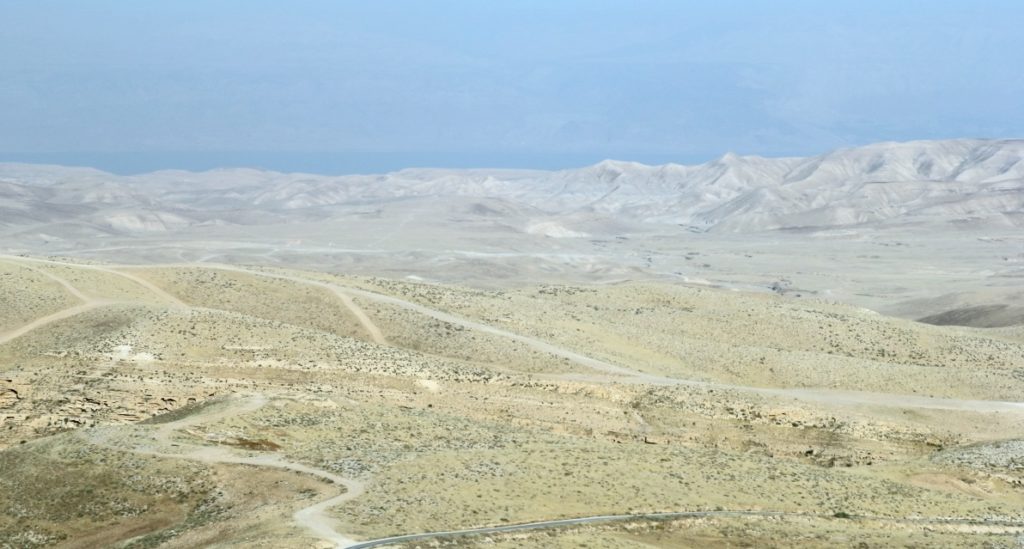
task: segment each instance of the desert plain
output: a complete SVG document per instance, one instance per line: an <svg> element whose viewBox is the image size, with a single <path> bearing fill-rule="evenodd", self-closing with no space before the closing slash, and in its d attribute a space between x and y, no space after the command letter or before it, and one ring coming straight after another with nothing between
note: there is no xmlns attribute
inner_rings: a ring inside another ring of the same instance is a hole
<svg viewBox="0 0 1024 549"><path fill-rule="evenodd" d="M5 167L0 267L0 545L4 547L618 547L798 546L1015 547L1024 540L1024 254L1018 184L1019 142L879 145L810 159L835 181L860 180L839 205L821 206L793 186L811 177L800 160L724 158L709 169L720 179L679 184L678 193L700 192L708 207L671 221L655 201L579 202L582 189L604 198L632 181L665 182L706 173L610 164L571 174L408 174L373 180L386 189L433 185L431 193L361 199L351 182L248 173L154 175L151 182L175 206L138 206L138 182L62 168ZM542 181L564 190L547 210L534 195L504 195L508 181ZM88 206L47 214L69 194ZM327 187L341 189L334 204L311 204ZM194 187L170 185L176 178L225 181ZM247 210L237 204L250 187L263 190ZM782 183L737 189L772 176ZM926 195L927 181L947 190Z"/></svg>

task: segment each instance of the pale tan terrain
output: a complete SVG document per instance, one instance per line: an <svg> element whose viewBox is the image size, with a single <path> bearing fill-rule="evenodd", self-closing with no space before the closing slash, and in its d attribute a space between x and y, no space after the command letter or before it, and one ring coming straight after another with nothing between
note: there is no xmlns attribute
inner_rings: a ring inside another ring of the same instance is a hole
<svg viewBox="0 0 1024 549"><path fill-rule="evenodd" d="M1024 534L1024 342L1015 328L985 329L929 326L835 303L652 282L488 290L260 267L79 265L66 260L2 256L0 327L0 546L243 547L329 547L382 537L597 515L700 511L778 512L772 516L712 516L656 521L643 519L463 538L454 543L549 547L810 546L856 545L1011 546Z"/></svg>

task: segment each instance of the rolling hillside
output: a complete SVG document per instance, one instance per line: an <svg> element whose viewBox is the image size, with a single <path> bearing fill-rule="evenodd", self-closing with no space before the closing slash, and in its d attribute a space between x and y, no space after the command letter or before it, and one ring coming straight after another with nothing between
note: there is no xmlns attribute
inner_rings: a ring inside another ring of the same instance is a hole
<svg viewBox="0 0 1024 549"><path fill-rule="evenodd" d="M79 234L139 235L176 232L194 226L245 225L316 222L351 215L351 209L409 200L443 215L448 198L501 200L509 211L491 209L468 213L475 217L501 217L520 227L536 217L563 217L568 225L558 236L578 236L590 233L570 226L583 220L610 220L635 224L682 224L696 231L737 233L763 231L934 225L953 228L1024 227L1024 140L954 140L878 144L839 150L811 158L765 158L728 154L705 164L649 166L632 162L606 161L585 168L559 171L409 169L382 175L329 176L275 173L248 169L225 169L199 173L168 171L132 176L117 176L89 169L10 164L0 165L0 224L8 233L72 238Z"/></svg>

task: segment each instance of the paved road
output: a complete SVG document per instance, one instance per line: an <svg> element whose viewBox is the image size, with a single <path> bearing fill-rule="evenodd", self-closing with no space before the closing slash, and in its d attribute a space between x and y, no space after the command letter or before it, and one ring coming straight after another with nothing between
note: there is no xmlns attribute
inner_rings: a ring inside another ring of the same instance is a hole
<svg viewBox="0 0 1024 549"><path fill-rule="evenodd" d="M283 469L312 475L347 488L344 493L294 512L293 518L315 536L333 543L339 548L360 549L428 539L522 531L631 520L661 520L698 517L793 516L829 518L825 516L767 511L712 511L661 513L641 515L605 515L451 531L410 534L357 542L338 532L326 513L327 509L359 496L365 488L362 484L327 471L288 461L276 453L256 456L241 455L224 448L177 443L183 453L169 453L155 450L154 446L126 449L140 454L213 463L245 464ZM903 407L944 408L989 411L1024 411L1024 404L1002 402L943 399L848 391L829 391L809 389L768 389L701 382L654 376L597 360L532 337L514 333L395 297L295 276L267 273L224 265L201 265L208 268L217 268L282 279L328 288L349 305L352 295L394 305L447 322L521 342L537 350L554 354L613 377L582 376L596 381L665 384L687 384L717 387L812 400L889 405ZM231 403L216 412L196 414L164 425L157 431L155 442L166 447L173 433L188 426L254 411L268 402L265 397L257 396ZM84 295L63 279L47 274L85 303L36 320L21 328L0 337L1 344L38 327L107 303ZM849 517L856 520L885 520L894 522L983 526L1002 526L1024 530L1024 523L982 521L971 519L950 519ZM29 260L98 270L132 279L175 305L188 306L145 279L111 268L33 259ZM382 342L384 337L364 313L356 316L375 328ZM16 261L26 258L10 257Z"/></svg>
<svg viewBox="0 0 1024 549"><path fill-rule="evenodd" d="M986 521L975 519L955 519L898 518L849 515L841 519L832 515L824 515L804 513L791 513L775 511L694 511L692 512L674 512L643 514L603 515L565 519L542 521L528 523L447 531L394 536L359 542L338 548L351 549L363 549L424 540L517 532L614 522L671 520L689 518L726 517L792 517L839 520L880 521L894 523L985 527L1017 530L1024 533L1024 522L1000 521Z"/></svg>

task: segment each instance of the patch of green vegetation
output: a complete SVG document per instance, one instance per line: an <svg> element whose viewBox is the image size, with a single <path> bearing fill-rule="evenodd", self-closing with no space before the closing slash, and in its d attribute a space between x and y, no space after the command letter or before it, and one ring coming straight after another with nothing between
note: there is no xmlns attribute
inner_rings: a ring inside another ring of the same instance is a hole
<svg viewBox="0 0 1024 549"><path fill-rule="evenodd" d="M59 541L126 525L127 531L144 516L160 516L176 521L182 516L194 521L193 516L210 505L214 487L202 468L193 464L171 462L115 452L86 443L72 434L51 437L8 449L0 453L0 540L18 540L11 547L49 546Z"/></svg>
<svg viewBox="0 0 1024 549"><path fill-rule="evenodd" d="M225 509L218 504L216 498L211 496L199 501L189 512L184 521L171 527L135 538L120 547L124 549L152 549L158 547L180 535L188 531L214 522L223 518Z"/></svg>

